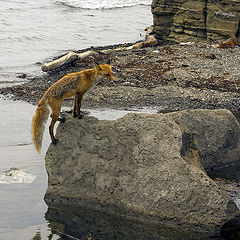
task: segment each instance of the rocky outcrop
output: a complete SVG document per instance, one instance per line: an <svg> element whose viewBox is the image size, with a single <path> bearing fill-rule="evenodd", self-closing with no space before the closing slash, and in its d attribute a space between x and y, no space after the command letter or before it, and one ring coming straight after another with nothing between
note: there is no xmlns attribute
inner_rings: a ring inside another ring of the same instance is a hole
<svg viewBox="0 0 240 240"><path fill-rule="evenodd" d="M170 0L166 1L160 0L152 0L152 9L155 31L159 39L177 42L208 40L223 40L231 38L235 40L239 40L239 35L240 7L239 2L235 0L225 0L221 1L211 0Z"/></svg>
<svg viewBox="0 0 240 240"><path fill-rule="evenodd" d="M164 114L129 114L115 121L99 120L93 117L85 117L81 120L68 118L65 123L59 124L56 136L59 140L58 144L49 146L46 156L46 167L48 174L48 187L45 197L47 204L71 206L79 206L149 222L160 223L173 227L211 233L219 229L223 223L232 218L239 212L234 202L220 188L215 182L208 177L203 168L207 168L226 164L239 160L240 152L240 131L238 122L229 110L191 110Z"/></svg>

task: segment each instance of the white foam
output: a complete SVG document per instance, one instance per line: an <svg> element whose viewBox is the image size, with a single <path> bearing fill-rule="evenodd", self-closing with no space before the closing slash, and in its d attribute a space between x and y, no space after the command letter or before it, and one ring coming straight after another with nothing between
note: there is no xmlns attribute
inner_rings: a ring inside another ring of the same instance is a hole
<svg viewBox="0 0 240 240"><path fill-rule="evenodd" d="M19 169L15 168L10 168L10 169L0 174L0 184L7 184L24 183L32 183L35 179L37 177L29 173L27 173Z"/></svg>
<svg viewBox="0 0 240 240"><path fill-rule="evenodd" d="M74 7L88 9L106 9L117 8L134 6L139 5L149 5L151 4L151 0L60 0L55 2L60 3L70 7Z"/></svg>

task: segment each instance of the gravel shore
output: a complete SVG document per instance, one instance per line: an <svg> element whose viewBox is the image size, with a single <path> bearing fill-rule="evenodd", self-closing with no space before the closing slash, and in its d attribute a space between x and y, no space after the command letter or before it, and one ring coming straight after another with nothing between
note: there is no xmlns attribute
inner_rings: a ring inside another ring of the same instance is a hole
<svg viewBox="0 0 240 240"><path fill-rule="evenodd" d="M206 108L210 109L225 108L234 111L239 111L240 99L240 72L239 68L240 62L239 47L225 48L218 48L216 44L203 42L199 43L189 43L173 45L162 45L162 46L128 50L111 51L96 58L99 63L105 63L110 57L115 78L115 82L103 79L91 90L83 97L83 108L107 108L126 109L146 107L158 108L161 111L170 111L186 109ZM0 89L0 93L7 95L10 94L16 99L21 99L36 104L47 89L50 86L61 77L67 73L79 71L88 68L92 68L92 62L88 59L76 61L66 67L39 77L29 78L24 84ZM72 101L66 101L66 105L72 105ZM109 46L108 49L114 48L114 46Z"/></svg>

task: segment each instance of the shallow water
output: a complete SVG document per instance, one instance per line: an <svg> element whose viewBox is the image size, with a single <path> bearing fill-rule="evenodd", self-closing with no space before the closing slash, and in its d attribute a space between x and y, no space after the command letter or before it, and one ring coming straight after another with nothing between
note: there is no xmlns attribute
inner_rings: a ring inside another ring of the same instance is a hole
<svg viewBox="0 0 240 240"><path fill-rule="evenodd" d="M44 134L42 155L38 155L33 147L31 140L31 120L35 110L35 106L25 102L7 100L2 97L0 99L0 108L2 112L0 124L0 175L11 168L17 168L36 177L32 183L15 183L14 178L11 185L9 180L4 184L0 182L0 217L0 239L8 240L19 239L31 239L37 232L41 232L42 239L46 239L50 233L47 220L43 217L47 211L47 207L43 200L44 195L47 187L47 177L44 158L45 153L50 143L50 139L46 130ZM130 112L137 112L156 113L157 109L145 109L129 111L119 110L96 109L89 111L91 115L103 120L112 120L120 117Z"/></svg>
<svg viewBox="0 0 240 240"><path fill-rule="evenodd" d="M163 227L133 222L116 217L110 216L103 213L98 213L84 209L68 209L47 207L43 199L47 186L47 177L44 157L47 149L50 143L50 138L46 129L43 138L43 148L41 156L37 154L31 142L31 120L36 107L26 102L6 100L3 96L0 96L0 108L3 114L0 123L0 179L4 172L14 167L34 177L33 181L22 183L19 180L17 184L13 178L12 183L8 182L0 182L0 239L9 240L20 239L48 239L51 235L52 239L73 239L67 235L83 239L90 237L93 239L111 240L116 239L134 239L179 240L206 239L195 233L186 233ZM123 116L129 112L157 113L158 109L134 109L130 111L125 110L107 109L85 109L89 114L102 120L113 120ZM229 179L236 179L230 171L230 175ZM234 199L239 207L239 198ZM65 106L63 110L69 110ZM20 173L19 179L23 176Z"/></svg>

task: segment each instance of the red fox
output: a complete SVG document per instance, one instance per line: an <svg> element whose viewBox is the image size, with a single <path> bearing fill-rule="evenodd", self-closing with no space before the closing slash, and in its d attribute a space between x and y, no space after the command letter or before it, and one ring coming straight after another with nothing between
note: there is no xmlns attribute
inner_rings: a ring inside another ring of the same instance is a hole
<svg viewBox="0 0 240 240"><path fill-rule="evenodd" d="M52 119L49 128L49 133L53 144L55 144L59 141L54 137L53 129L55 124L57 120L62 120L59 117L61 106L64 100L65 99L74 95L73 114L72 112L73 117L83 118L80 112L82 98L86 91L93 86L99 76L105 77L111 80L115 80L114 79L110 63L110 61L103 65L95 64L95 68L89 69L74 73L71 73L64 76L51 86L45 93L39 102L34 116L32 122L32 137L34 145L39 155L41 151L43 132L44 132L45 124L50 112L49 107L51 108L51 115Z"/></svg>

